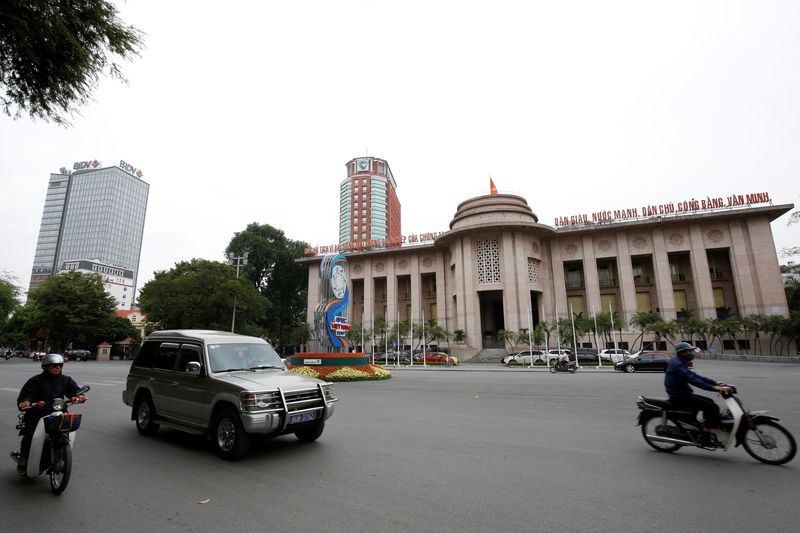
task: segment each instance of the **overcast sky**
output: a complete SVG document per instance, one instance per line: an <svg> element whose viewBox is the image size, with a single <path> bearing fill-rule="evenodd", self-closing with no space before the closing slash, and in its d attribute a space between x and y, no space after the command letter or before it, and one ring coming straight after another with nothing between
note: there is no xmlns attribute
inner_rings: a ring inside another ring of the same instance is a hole
<svg viewBox="0 0 800 533"><path fill-rule="evenodd" d="M800 1L583 2L512 2L242 1L169 1L116 2L122 18L146 33L142 56L123 66L129 85L107 78L70 128L0 115L0 270L16 275L27 289L49 175L76 161L98 159L108 167L123 160L143 170L150 192L139 275L139 288L157 271L194 257L220 261L231 237L251 222L267 223L313 246L338 243L339 186L351 158L368 155L387 159L397 182L404 234L447 230L459 202L489 192L490 174L499 192L523 195L542 223L553 225L555 217L734 194L769 192L775 204L800 203ZM787 215L772 223L777 248L800 244L800 226L786 227Z"/></svg>

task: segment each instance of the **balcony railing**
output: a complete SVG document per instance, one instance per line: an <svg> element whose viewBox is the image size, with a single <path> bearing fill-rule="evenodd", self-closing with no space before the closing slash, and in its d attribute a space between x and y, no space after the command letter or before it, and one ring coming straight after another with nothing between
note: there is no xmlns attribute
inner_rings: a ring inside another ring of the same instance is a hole
<svg viewBox="0 0 800 533"><path fill-rule="evenodd" d="M583 287L583 280L565 280L565 285L567 289L582 289Z"/></svg>
<svg viewBox="0 0 800 533"><path fill-rule="evenodd" d="M599 282L599 286L602 288L610 288L617 287L617 280L613 278L608 278L610 279L600 279Z"/></svg>
<svg viewBox="0 0 800 533"><path fill-rule="evenodd" d="M634 279L634 284L637 285L649 285L650 283L650 278L647 276L635 276Z"/></svg>
<svg viewBox="0 0 800 533"><path fill-rule="evenodd" d="M686 278L684 274L682 273L673 273L672 275L671 273L672 282L685 282Z"/></svg>

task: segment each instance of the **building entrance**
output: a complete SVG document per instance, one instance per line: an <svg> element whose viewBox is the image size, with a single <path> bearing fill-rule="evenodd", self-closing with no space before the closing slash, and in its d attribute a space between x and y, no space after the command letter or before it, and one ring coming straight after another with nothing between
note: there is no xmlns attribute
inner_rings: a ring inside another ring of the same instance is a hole
<svg viewBox="0 0 800 533"><path fill-rule="evenodd" d="M502 291L480 291L479 296L480 316L483 348L503 348L505 343L497 341L496 337L499 330L504 329L503 295Z"/></svg>

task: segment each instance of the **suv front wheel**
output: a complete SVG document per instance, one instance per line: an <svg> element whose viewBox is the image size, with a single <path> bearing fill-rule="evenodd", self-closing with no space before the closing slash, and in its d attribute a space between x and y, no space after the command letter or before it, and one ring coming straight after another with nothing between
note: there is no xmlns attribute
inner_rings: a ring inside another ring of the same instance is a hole
<svg viewBox="0 0 800 533"><path fill-rule="evenodd" d="M216 417L212 426L211 440L216 454L220 457L227 460L235 460L240 458L249 450L250 437L245 431L237 413L232 409L228 408L220 412Z"/></svg>
<svg viewBox="0 0 800 533"><path fill-rule="evenodd" d="M324 428L324 420L314 426L295 432L295 436L302 442L312 442L316 440L320 437L323 432Z"/></svg>
<svg viewBox="0 0 800 533"><path fill-rule="evenodd" d="M139 395L133 409L136 423L136 427L139 433L146 436L152 435L156 433L159 427L154 421L156 415L154 406L149 396L145 393Z"/></svg>

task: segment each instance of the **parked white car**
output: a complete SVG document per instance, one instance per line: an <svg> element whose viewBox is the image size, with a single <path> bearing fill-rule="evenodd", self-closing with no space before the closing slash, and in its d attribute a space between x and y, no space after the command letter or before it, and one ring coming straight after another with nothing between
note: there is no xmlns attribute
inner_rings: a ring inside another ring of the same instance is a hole
<svg viewBox="0 0 800 533"><path fill-rule="evenodd" d="M605 349L600 351L600 355L604 360L607 356L611 361L611 362L616 363L623 361L631 357L631 353L627 350L621 349Z"/></svg>
<svg viewBox="0 0 800 533"><path fill-rule="evenodd" d="M539 360L545 361L545 352L541 350L525 350L504 356L503 360L503 364L509 365L513 364L530 365L532 355L534 363Z"/></svg>

